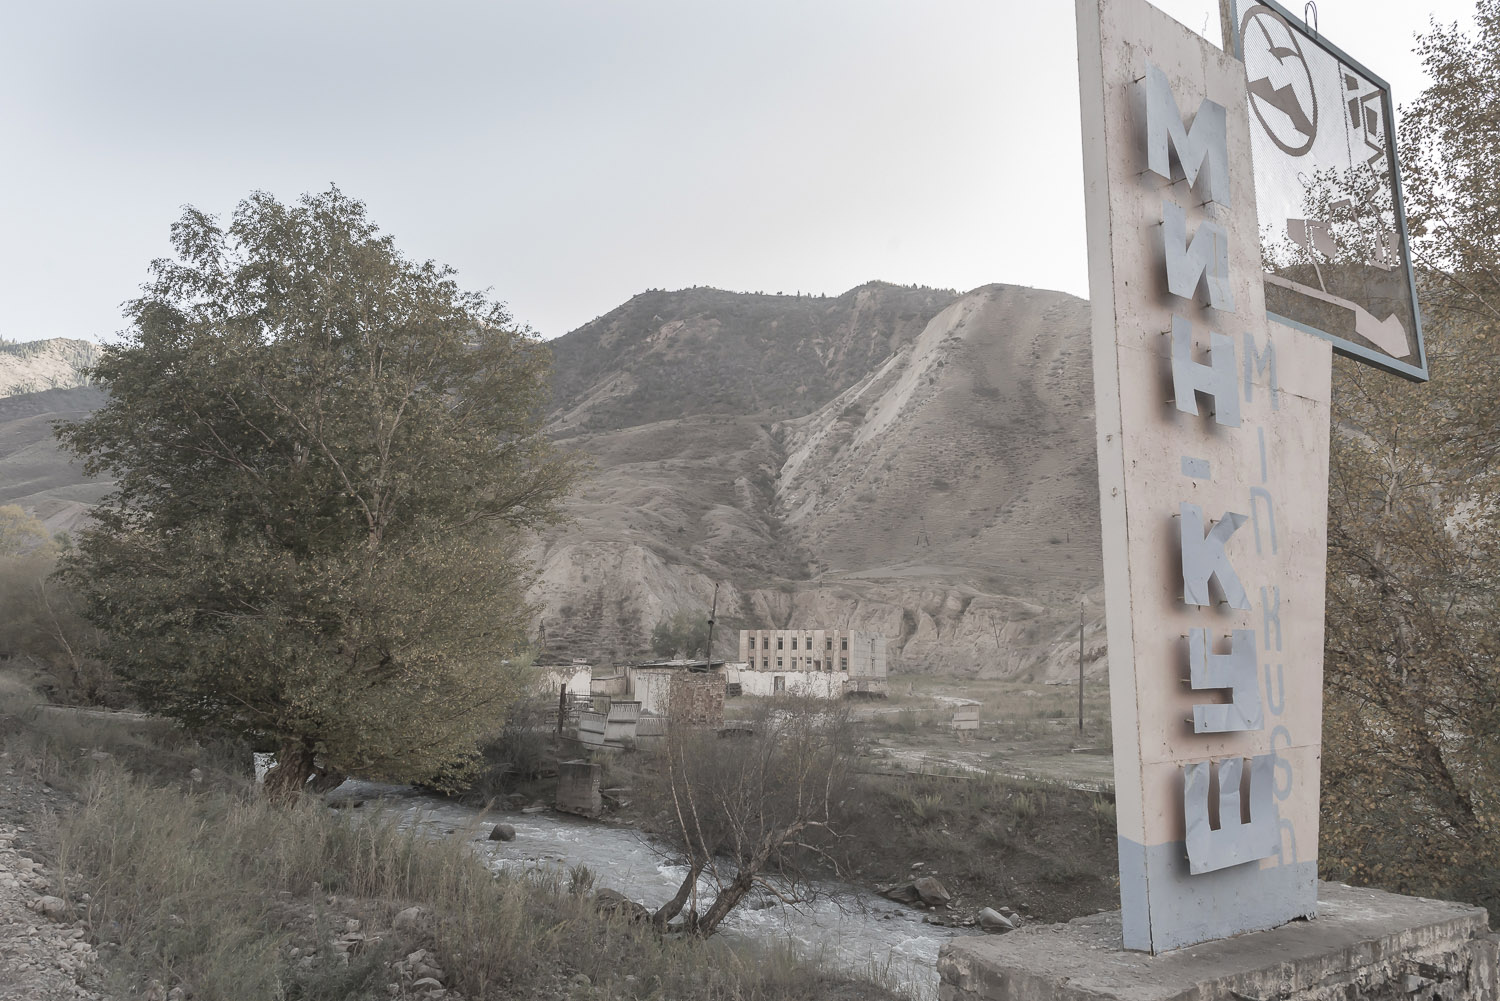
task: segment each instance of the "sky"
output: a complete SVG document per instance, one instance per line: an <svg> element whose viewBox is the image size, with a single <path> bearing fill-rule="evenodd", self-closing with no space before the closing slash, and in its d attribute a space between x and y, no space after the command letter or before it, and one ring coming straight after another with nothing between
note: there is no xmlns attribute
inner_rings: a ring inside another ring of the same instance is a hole
<svg viewBox="0 0 1500 1001"><path fill-rule="evenodd" d="M646 289L706 285L741 291L839 293L872 279L964 290L996 281L1087 294L1073 3L1068 0L655 0L408 2L308 0L229 3L85 1L10 5L0 43L0 233L0 337L114 339L153 259L170 253L169 227L187 204L225 218L250 191L265 190L286 201L333 184L367 204L371 216L409 256L453 265L464 288L486 289L543 338L565 334ZM1473 0L1322 0L1319 30L1391 83L1398 106L1426 84L1412 41L1430 19L1472 25ZM1218 41L1217 0L1156 0L1164 11Z"/></svg>

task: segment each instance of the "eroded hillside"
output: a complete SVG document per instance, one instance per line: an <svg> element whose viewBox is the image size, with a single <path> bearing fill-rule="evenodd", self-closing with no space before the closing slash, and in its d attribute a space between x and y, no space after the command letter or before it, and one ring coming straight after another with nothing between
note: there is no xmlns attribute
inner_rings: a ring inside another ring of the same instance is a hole
<svg viewBox="0 0 1500 1001"><path fill-rule="evenodd" d="M1099 551L1086 303L1060 293L990 285L942 306L855 381L803 414L788 417L699 415L579 433L579 416L621 385L611 370L556 413L558 436L595 456L597 472L569 508L574 521L539 545L539 631L550 653L612 664L644 654L652 625L675 609L704 607L718 582L724 623L789 626L836 624L886 635L895 665L905 670L1039 677L1076 673L1079 605L1089 621L1085 649L1093 671L1103 670ZM558 345L559 383L573 385L567 346ZM624 422L655 411L630 410L619 396L612 418ZM762 346L774 368L785 364L768 334ZM829 387L838 380L808 373L801 384ZM662 317L663 338L681 330L678 320ZM712 317L697 313L699 328L708 329Z"/></svg>

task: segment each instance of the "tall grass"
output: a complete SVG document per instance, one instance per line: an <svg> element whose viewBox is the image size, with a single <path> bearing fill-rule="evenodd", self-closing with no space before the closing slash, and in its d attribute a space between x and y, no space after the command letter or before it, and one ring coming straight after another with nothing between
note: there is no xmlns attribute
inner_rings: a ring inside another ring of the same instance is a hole
<svg viewBox="0 0 1500 1001"><path fill-rule="evenodd" d="M414 981L419 974L401 958L422 948L443 974L443 983L472 1001L539 996L596 1001L691 999L710 1001L788 1001L805 998L894 998L886 986L817 968L788 950L663 937L651 928L601 916L592 901L590 871L523 876L488 871L473 850L474 830L435 840L391 811L331 811L314 799L287 808L270 806L248 783L220 775L163 782L159 770L133 774L142 746L80 731L81 721L44 734L10 716L7 746L30 775L54 777L81 800L58 824L57 868L64 893L95 930L115 994L131 997L180 986L196 1001L372 1001L391 997L388 984ZM161 750L174 777L188 761L201 760L175 748ZM102 746L131 751L96 760L87 750ZM400 911L419 906L419 919L396 921ZM7 706L25 701L9 691Z"/></svg>

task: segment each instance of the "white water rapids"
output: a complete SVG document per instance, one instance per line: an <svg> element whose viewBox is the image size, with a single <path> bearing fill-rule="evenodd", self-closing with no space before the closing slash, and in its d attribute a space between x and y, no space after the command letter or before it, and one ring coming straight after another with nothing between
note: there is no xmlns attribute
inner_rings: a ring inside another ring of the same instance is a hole
<svg viewBox="0 0 1500 1001"><path fill-rule="evenodd" d="M519 871L547 867L564 871L581 863L595 874L595 888L611 888L653 909L675 894L687 869L670 853L637 830L550 812L527 814L493 812L482 817L477 809L402 788L350 780L334 794L340 798L383 799L387 808L401 811L404 823L417 824L437 837L474 830L475 848L493 868ZM831 881L818 883L815 901L788 906L770 897L749 897L726 918L719 933L728 941L788 942L802 955L857 973L881 971L915 997L929 999L937 995L936 957L942 943L970 932L925 924L920 913L855 887ZM517 832L515 840L504 843L485 840L491 822L509 823ZM700 882L700 910L714 895L711 881Z"/></svg>

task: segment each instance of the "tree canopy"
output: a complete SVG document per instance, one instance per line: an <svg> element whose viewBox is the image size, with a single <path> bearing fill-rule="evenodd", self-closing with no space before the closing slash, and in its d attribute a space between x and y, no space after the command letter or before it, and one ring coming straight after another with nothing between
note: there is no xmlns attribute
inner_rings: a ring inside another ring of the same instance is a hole
<svg viewBox="0 0 1500 1001"><path fill-rule="evenodd" d="M278 746L277 788L300 788L310 774L422 779L469 757L480 733L496 728L521 687L529 611L524 594L528 569L519 552L524 531L554 519L579 467L540 433L550 359L544 346L485 294L460 290L449 267L409 260L368 218L364 205L333 188L287 205L262 192L243 200L226 226L190 207L171 229L175 257L154 261L142 296L128 304L125 342L106 348L93 373L111 394L102 410L57 432L91 474L111 473L118 483L63 566L122 675L145 705L191 724L220 726Z"/></svg>
<svg viewBox="0 0 1500 1001"><path fill-rule="evenodd" d="M1405 110L1401 146L1432 377L1429 385L1412 385L1346 360L1336 362L1330 492L1322 858L1330 876L1380 884L1400 891L1465 898L1493 908L1500 904L1500 647L1500 406L1500 361L1493 347L1500 318L1500 0L1480 0L1476 36L1437 26L1418 43L1433 85Z"/></svg>

